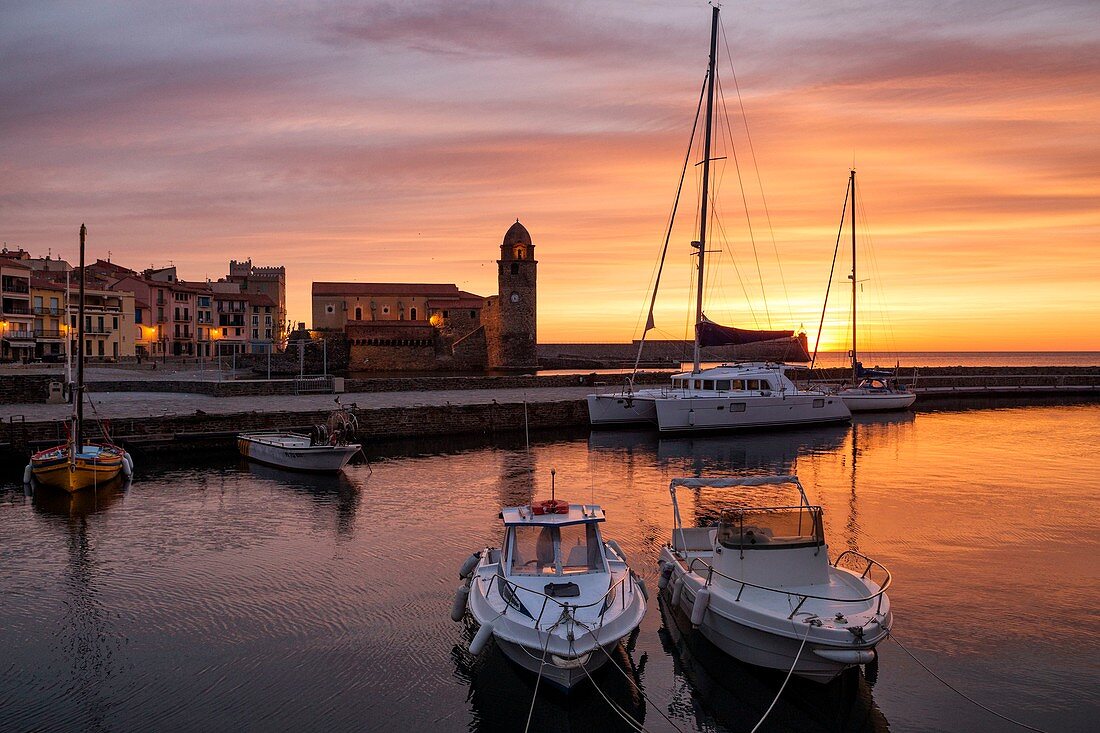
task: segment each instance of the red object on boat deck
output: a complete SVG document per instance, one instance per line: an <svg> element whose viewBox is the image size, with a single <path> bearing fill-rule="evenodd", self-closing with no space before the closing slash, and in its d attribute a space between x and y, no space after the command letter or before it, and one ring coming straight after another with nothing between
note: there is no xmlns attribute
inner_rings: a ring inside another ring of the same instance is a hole
<svg viewBox="0 0 1100 733"><path fill-rule="evenodd" d="M558 514L567 514L569 510L569 502L562 500L554 500L552 499L532 504L532 513L535 515Z"/></svg>

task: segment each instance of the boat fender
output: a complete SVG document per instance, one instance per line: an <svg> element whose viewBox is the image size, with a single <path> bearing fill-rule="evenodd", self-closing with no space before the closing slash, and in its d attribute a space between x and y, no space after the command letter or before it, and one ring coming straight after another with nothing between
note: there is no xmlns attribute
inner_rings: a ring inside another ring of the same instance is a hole
<svg viewBox="0 0 1100 733"><path fill-rule="evenodd" d="M634 580L647 603L649 600L649 596L648 589L643 578L634 573Z"/></svg>
<svg viewBox="0 0 1100 733"><path fill-rule="evenodd" d="M672 579L672 589L671 598L672 606L674 609L679 607L684 583L682 579L678 578Z"/></svg>
<svg viewBox="0 0 1100 733"><path fill-rule="evenodd" d="M695 426L695 413L693 408L688 410L688 422L689 426Z"/></svg>
<svg viewBox="0 0 1100 733"><path fill-rule="evenodd" d="M668 587L673 570L673 567L671 563L666 564L662 563L658 581L659 590L664 590Z"/></svg>
<svg viewBox="0 0 1100 733"><path fill-rule="evenodd" d="M615 539L609 539L606 543L618 556L623 562L628 562L625 554Z"/></svg>
<svg viewBox="0 0 1100 733"><path fill-rule="evenodd" d="M458 588L452 605L451 614L452 621L457 622L461 621L466 612L468 598L470 590L469 585L463 583Z"/></svg>
<svg viewBox="0 0 1100 733"><path fill-rule="evenodd" d="M493 629L492 622L486 622L479 628L470 644L470 653L478 657L485 648L492 636Z"/></svg>
<svg viewBox="0 0 1100 733"><path fill-rule="evenodd" d="M128 452L124 452L123 456L126 463L128 463L131 473L133 472L134 468L134 462L132 456Z"/></svg>
<svg viewBox="0 0 1100 733"><path fill-rule="evenodd" d="M31 464L27 464L24 471L23 476L23 484L30 484L31 482L33 473Z"/></svg>
<svg viewBox="0 0 1100 733"><path fill-rule="evenodd" d="M128 455L124 453L121 463L121 472L125 478L130 478L132 475L132 463L128 459Z"/></svg>
<svg viewBox="0 0 1100 733"><path fill-rule="evenodd" d="M864 675L869 685L873 685L877 682L879 669L879 658L876 650L871 650L874 654L873 659L864 665Z"/></svg>
<svg viewBox="0 0 1100 733"><path fill-rule="evenodd" d="M704 587L696 594L693 606L691 612L691 621L694 627L698 627L702 622L711 598L711 593L709 588Z"/></svg>
<svg viewBox="0 0 1100 733"><path fill-rule="evenodd" d="M481 553L480 551L472 553L463 563L459 571L459 579L465 579L471 576L481 558Z"/></svg>

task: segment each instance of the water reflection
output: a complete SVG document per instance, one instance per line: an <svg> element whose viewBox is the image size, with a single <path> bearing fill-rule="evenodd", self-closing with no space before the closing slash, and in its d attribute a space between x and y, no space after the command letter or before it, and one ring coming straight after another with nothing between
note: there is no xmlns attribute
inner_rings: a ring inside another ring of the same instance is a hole
<svg viewBox="0 0 1100 733"><path fill-rule="evenodd" d="M542 681L535 690L536 676L513 665L493 643L478 657L471 656L468 649L476 628L469 622L464 628L462 641L454 645L451 652L455 678L469 685L468 698L472 715L468 730L489 733L522 730L530 711L531 721L530 731L560 732L565 731L632 731L637 730L610 706L608 700L633 720L644 724L647 709L642 693L646 658L644 653L636 666L631 654L638 635L637 629L627 641L616 646L608 662L592 675L594 684L582 684L566 694ZM533 711L530 703L535 696Z"/></svg>
<svg viewBox="0 0 1100 733"><path fill-rule="evenodd" d="M355 480L344 472L333 474L320 474L290 471L241 459L237 468L265 482L285 487L314 501L319 509L326 510L330 507L335 508L335 529L338 537L350 538L354 529L357 512L362 500L360 483L357 471Z"/></svg>
<svg viewBox="0 0 1100 733"><path fill-rule="evenodd" d="M764 715L783 682L786 673L753 667L730 657L719 650L692 628L690 621L680 610L671 610L659 594L662 625L659 633L663 649L675 659L674 672L682 682L676 686L669 708L676 715L697 721L697 728L716 727L729 731L750 731ZM888 722L873 700L870 686L858 669L852 669L826 685L793 676L760 730L799 733L882 733L889 730Z"/></svg>

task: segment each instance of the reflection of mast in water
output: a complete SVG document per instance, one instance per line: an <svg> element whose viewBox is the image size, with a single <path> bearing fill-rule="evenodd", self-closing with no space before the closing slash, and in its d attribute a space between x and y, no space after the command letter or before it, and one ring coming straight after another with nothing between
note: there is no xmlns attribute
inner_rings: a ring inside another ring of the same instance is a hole
<svg viewBox="0 0 1100 733"><path fill-rule="evenodd" d="M95 544L90 539L89 516L104 511L122 496L126 486L120 478L116 478L92 491L83 491L70 494L38 487L34 493L34 508L44 514L53 515L66 532L67 574L62 580L63 587L71 597L63 603L64 613L56 639L61 643L61 656L68 658L72 665L67 679L57 681L68 689L68 694L78 699L83 715L85 728L99 728L96 724L107 717L108 701L99 698L99 691L106 689L105 683L121 671L111 665L113 660L118 658L119 635L111 632L108 626L110 613L104 606L95 583L96 559L93 555Z"/></svg>
<svg viewBox="0 0 1100 733"><path fill-rule="evenodd" d="M846 539L847 549L858 552L859 550L858 540L859 530L856 486L857 488L857 467L859 451L858 444L858 437L861 425L853 425L851 431L851 458L849 508L846 525Z"/></svg>

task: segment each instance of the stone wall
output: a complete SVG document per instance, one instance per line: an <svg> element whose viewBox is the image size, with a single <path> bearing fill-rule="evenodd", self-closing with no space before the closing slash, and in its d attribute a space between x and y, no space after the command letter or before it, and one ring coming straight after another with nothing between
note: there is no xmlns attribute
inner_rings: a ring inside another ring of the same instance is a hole
<svg viewBox="0 0 1100 733"><path fill-rule="evenodd" d="M25 403L45 403L48 397L48 391L49 383L53 381L63 382L65 378L61 375L41 374L2 374L0 378L0 404Z"/></svg>

